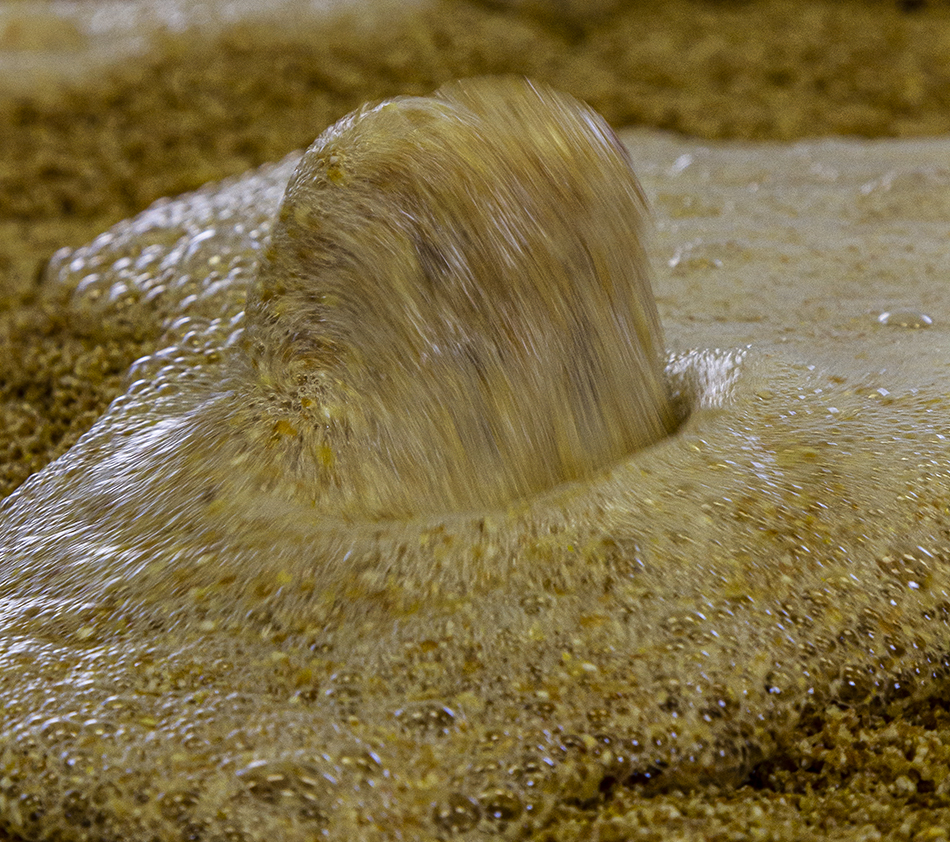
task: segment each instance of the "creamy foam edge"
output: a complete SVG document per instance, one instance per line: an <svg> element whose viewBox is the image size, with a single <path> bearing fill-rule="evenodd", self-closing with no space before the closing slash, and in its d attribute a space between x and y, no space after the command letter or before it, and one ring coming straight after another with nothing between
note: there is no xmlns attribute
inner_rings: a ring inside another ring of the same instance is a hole
<svg viewBox="0 0 950 842"><path fill-rule="evenodd" d="M224 349L241 324L242 292L295 160L157 206L53 264L47 282L75 285L79 309L122 308L167 322L166 348L134 367L127 391L71 453L26 484L3 508L2 782L0 819L27 837L55 827L78 836L77 815L125 839L192 829L224 838L391 838L393 828L442 835L516 833L572 800L588 801L606 779L737 780L793 728L802 705L823 703L886 705L936 686L948 637L948 308L945 298L948 141L712 146L639 131L624 135L656 213L656 292L676 370L706 383L692 388L694 411L678 433L588 482L565 486L510 510L398 525L308 522L299 511L220 481L227 494L169 481L168 463L202 400L216 400ZM728 350L690 359L690 348ZM882 312L909 314L884 324Z"/></svg>

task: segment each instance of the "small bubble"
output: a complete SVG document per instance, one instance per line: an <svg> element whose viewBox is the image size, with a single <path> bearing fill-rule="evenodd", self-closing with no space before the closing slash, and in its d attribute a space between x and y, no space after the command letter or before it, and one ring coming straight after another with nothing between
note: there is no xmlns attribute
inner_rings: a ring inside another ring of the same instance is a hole
<svg viewBox="0 0 950 842"><path fill-rule="evenodd" d="M932 318L924 313L912 310L883 311L878 317L878 322L883 325L908 329L918 329L930 327L933 323Z"/></svg>
<svg viewBox="0 0 950 842"><path fill-rule="evenodd" d="M459 834L470 830L476 826L480 817L480 810L477 802L472 799L458 793L452 793L444 802L437 804L433 811L433 821L439 830L451 834Z"/></svg>
<svg viewBox="0 0 950 842"><path fill-rule="evenodd" d="M429 702L410 706L395 711L395 718L406 728L410 730L440 734L446 734L455 727L456 713L450 708L436 702Z"/></svg>
<svg viewBox="0 0 950 842"><path fill-rule="evenodd" d="M568 734L560 739L560 748L565 754L572 751L584 754L594 746L594 741L590 738L585 738L584 736L573 734Z"/></svg>
<svg viewBox="0 0 950 842"><path fill-rule="evenodd" d="M355 749L347 753L341 754L338 758L339 766L355 773L361 781L366 782L370 781L385 773L380 757L374 752L366 749Z"/></svg>
<svg viewBox="0 0 950 842"><path fill-rule="evenodd" d="M876 561L879 568L883 574L898 581L912 590L926 590L929 586L932 574L932 565L935 560L933 554L920 547L904 549L897 549L880 556Z"/></svg>
<svg viewBox="0 0 950 842"><path fill-rule="evenodd" d="M190 818L192 811L199 799L198 793L192 790L184 790L182 791L166 792L161 794L158 799L159 811L166 819L180 823L184 823Z"/></svg>
<svg viewBox="0 0 950 842"><path fill-rule="evenodd" d="M486 817L493 822L503 824L513 821L521 815L523 808L521 801L516 795L506 789L498 788L492 788L482 793L478 800Z"/></svg>
<svg viewBox="0 0 950 842"><path fill-rule="evenodd" d="M873 678L862 668L852 665L846 665L842 669L838 686L837 699L845 703L855 703L866 699L873 690Z"/></svg>
<svg viewBox="0 0 950 842"><path fill-rule="evenodd" d="M42 740L51 742L63 740L70 740L76 737L80 730L80 725L76 722L66 717L53 717L45 722L39 730L39 735Z"/></svg>
<svg viewBox="0 0 950 842"><path fill-rule="evenodd" d="M237 776L244 784L248 793L255 799L266 804L273 804L295 802L309 820L323 820L323 814L321 805L325 795L326 781L317 768L297 763L260 760L256 760L238 772Z"/></svg>

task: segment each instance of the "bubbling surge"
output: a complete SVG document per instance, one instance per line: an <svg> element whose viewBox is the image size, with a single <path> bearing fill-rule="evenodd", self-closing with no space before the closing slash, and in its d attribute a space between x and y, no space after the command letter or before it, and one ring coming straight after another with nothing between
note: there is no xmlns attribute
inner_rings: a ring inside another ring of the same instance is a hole
<svg viewBox="0 0 950 842"><path fill-rule="evenodd" d="M274 434L280 472L320 507L387 517L501 506L566 481L584 478L670 432L675 423L663 374L663 346L644 247L645 203L627 152L601 117L567 95L515 80L470 80L445 87L431 98L402 98L362 109L327 130L305 154L293 175L247 303L246 345L255 375L247 405Z"/></svg>
<svg viewBox="0 0 950 842"><path fill-rule="evenodd" d="M0 827L25 837L101 838L382 839L405 835L508 831L535 808L501 780L485 779L476 757L511 695L502 686L550 658L526 652L549 634L577 636L585 610L574 583L637 564L595 525L609 509L610 472L632 451L670 438L678 392L696 396L705 371L720 387L734 379L737 357L702 355L675 374L666 365L644 248L645 204L624 148L599 116L569 97L517 80L476 80L449 86L430 98L405 98L363 109L332 127L302 157L155 207L50 264L46 280L71 286L76 317L93 320L103 308L162 323L160 349L132 366L126 391L74 448L11 495L0 511L0 735L5 777L0 787ZM442 665L420 685L414 660L434 642ZM555 592L569 599L540 638L535 627ZM451 773L455 754L473 765ZM585 481L602 489L587 500Z"/></svg>
<svg viewBox="0 0 950 842"><path fill-rule="evenodd" d="M827 184L828 170L802 166L801 150L696 149L688 141L646 137L645 171L663 172L668 217L658 235L684 249L666 283L669 328L681 341L757 346L672 353L665 369L641 239L643 203L622 149L588 108L552 92L508 79L451 86L431 99L404 99L356 113L331 129L299 158L163 203L51 262L46 281L73 290L71 316L90 320L105 311L162 325L161 347L132 366L126 391L63 458L20 486L0 507L0 828L28 839L390 842L406 840L619 838L636 834L611 800L621 786L741 781L777 744L796 737L796 722L830 704L898 712L907 695L943 688L950 644L950 391L935 310L933 328L914 330L874 318L829 328L814 308L783 330L856 240L849 184ZM874 166L841 142L811 153L837 172ZM752 246L709 239L751 203ZM822 173L799 218L783 191ZM946 261L943 230L915 242ZM927 206L916 191L897 198L911 209ZM685 403L691 411L673 435L664 435Z"/></svg>

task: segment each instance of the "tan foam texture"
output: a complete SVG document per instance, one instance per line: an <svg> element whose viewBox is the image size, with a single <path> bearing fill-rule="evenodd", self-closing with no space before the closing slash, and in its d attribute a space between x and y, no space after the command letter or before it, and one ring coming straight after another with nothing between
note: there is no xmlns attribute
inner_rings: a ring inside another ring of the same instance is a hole
<svg viewBox="0 0 950 842"><path fill-rule="evenodd" d="M369 523L331 519L246 484L202 460L202 407L234 399L226 388L245 290L295 160L158 206L52 263L45 283L64 286L80 316L120 307L161 325L160 350L133 366L123 395L69 454L19 488L3 509L3 820L26 837L56 829L64 838L205 835L213 838L362 839L532 836L563 826L564 817L632 782L689 785L738 782L807 716L829 704L890 714L942 686L947 637L947 306L944 300L947 141L716 146L636 132L625 137L656 214L657 295L672 352L667 375L692 413L677 434L586 482L564 485L506 508L440 518Z"/></svg>

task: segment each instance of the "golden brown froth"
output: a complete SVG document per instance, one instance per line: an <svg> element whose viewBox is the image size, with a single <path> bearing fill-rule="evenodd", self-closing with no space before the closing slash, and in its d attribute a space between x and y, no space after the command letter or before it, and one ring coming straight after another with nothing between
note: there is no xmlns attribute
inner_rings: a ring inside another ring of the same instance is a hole
<svg viewBox="0 0 950 842"><path fill-rule="evenodd" d="M626 806L629 786L732 784L796 735L795 725L843 708L889 716L940 685L947 637L947 392L941 360L948 309L927 293L927 278L944 266L930 218L907 222L899 209L933 182L912 175L935 149L901 145L901 167L884 147L858 154L856 145L713 149L644 134L636 152L659 203L660 295L679 347L692 338L754 344L753 351L674 353L666 377L693 412L677 433L597 474L493 511L375 522L332 515L286 491L286 477L259 464L276 431L242 410L248 369L240 368L245 294L296 160L156 207L52 264L49 281L63 284L86 319L121 305L162 325L161 349L133 366L126 393L68 455L22 486L3 509L2 698L5 770L1 817L20 834L141 838L153 835L301 839L544 837L609 821L611 805ZM904 277L899 296L884 275L868 281L855 240L896 242L912 229L914 250L893 252ZM850 278L848 309L842 314L823 305L828 266ZM867 312L885 295L890 313L927 305L928 329ZM740 216L772 223L730 240L722 229ZM716 305L697 311L688 304L697 294ZM800 205L781 204L791 190Z"/></svg>
<svg viewBox="0 0 950 842"><path fill-rule="evenodd" d="M644 247L646 208L626 151L600 116L568 97L517 79L471 80L441 89L433 98L405 98L362 110L331 128L305 153L291 181L247 303L247 343L258 384L248 397L294 461L279 469L299 483L302 496L325 508L399 516L501 506L569 480L581 479L661 437L675 425L663 375L663 346Z"/></svg>

